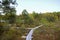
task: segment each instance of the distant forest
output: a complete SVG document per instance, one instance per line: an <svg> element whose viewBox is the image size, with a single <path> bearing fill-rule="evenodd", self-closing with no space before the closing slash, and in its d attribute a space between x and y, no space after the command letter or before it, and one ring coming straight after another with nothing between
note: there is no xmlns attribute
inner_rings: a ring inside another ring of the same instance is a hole
<svg viewBox="0 0 60 40"><path fill-rule="evenodd" d="M37 26L41 24L47 25L51 24L50 25L55 23L56 22L60 22L60 12L52 12L40 13L35 13L37 12L28 13L25 9L24 11L23 9L22 14L18 15L14 14L9 14L9 13L5 15L2 15L1 14L0 19L2 23L0 25L6 26L9 24L16 24L17 27L24 27L22 26L27 27L33 27ZM4 22L4 25L3 24Z"/></svg>

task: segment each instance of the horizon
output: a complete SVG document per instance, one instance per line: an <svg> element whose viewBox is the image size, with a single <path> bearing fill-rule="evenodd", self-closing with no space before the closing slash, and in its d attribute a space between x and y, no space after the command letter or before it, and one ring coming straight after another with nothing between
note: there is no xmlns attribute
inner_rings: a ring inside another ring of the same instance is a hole
<svg viewBox="0 0 60 40"><path fill-rule="evenodd" d="M59 6L60 3L59 4L60 1L60 0L17 0L18 6L16 7L17 13L16 11L17 15L21 14L24 9L25 9L29 12L27 13L32 13L34 11L38 13L42 12L40 13L51 12L59 12L60 10L59 11L60 7L60 4Z"/></svg>

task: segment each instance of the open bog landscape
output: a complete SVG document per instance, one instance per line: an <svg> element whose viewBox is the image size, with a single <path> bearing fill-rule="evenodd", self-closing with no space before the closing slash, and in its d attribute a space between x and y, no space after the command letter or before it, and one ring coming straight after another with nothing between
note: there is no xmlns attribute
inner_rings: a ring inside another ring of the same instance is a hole
<svg viewBox="0 0 60 40"><path fill-rule="evenodd" d="M59 0L0 0L0 40L60 40L60 5L58 4L60 4Z"/></svg>

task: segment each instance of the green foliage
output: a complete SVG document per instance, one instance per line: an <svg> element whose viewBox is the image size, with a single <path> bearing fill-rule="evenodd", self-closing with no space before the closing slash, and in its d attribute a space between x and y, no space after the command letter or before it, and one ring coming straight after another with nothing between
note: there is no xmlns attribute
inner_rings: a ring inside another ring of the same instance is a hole
<svg viewBox="0 0 60 40"><path fill-rule="evenodd" d="M31 24L33 21L29 16L28 12L25 10L23 10L22 14L23 18L22 19L24 22L24 24Z"/></svg>
<svg viewBox="0 0 60 40"><path fill-rule="evenodd" d="M16 16L15 17L16 13L15 15L16 12L15 7L10 5L10 4L15 5L16 4L16 0L1 0L0 3L1 7L0 8L2 9L3 13L5 13L6 16L10 18L6 19L8 18L5 18L7 21L8 19L10 24L14 23L16 19L15 20Z"/></svg>
<svg viewBox="0 0 60 40"><path fill-rule="evenodd" d="M43 14L42 12L40 15L39 13L33 12L30 14L27 12L27 10L23 10L22 14L21 15L15 15L15 10L14 9L12 10L12 9L11 10L12 12L7 13L7 14L3 15L0 16L0 19L2 19L2 20L9 20L7 22L2 22L0 23L0 34L1 36L0 36L0 40L20 40L21 39L22 40L21 36L23 36L23 35L27 35L28 32L31 31L25 28L33 28L33 27L43 24L44 26L38 29L35 31L35 34L32 36L37 37L33 39L34 40L34 39L41 39L39 37L42 37L43 36L43 37L48 37L51 38L51 37L54 38L54 36L56 33L57 37L58 37L58 40L59 40L59 38L60 36L57 36L60 35L60 34L59 34L60 32L59 32L60 31L60 12L45 13ZM15 22L16 22L16 24L14 23L14 20L16 20ZM8 24L13 22L14 24ZM5 28L5 27L8 27L8 28ZM9 27L8 25L10 25ZM44 38L42 38L43 40ZM14 11L13 10L14 10ZM15 19L16 18L16 19ZM58 35L57 35L58 34ZM52 39L51 40L52 40Z"/></svg>
<svg viewBox="0 0 60 40"><path fill-rule="evenodd" d="M5 39L4 38L6 37L3 37L4 31L5 33L8 29L9 30L8 26L9 28L9 24L15 23L16 17L16 11L14 6L12 6L14 7L10 6L10 4L15 5L16 4L16 0L0 0L0 39L2 36L3 39L1 39L0 40L7 40ZM4 14L4 15L1 14L5 13Z"/></svg>

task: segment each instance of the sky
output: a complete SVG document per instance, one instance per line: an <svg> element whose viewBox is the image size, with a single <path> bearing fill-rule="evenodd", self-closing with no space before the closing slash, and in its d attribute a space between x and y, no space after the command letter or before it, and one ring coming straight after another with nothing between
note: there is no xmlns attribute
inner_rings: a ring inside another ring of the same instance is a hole
<svg viewBox="0 0 60 40"><path fill-rule="evenodd" d="M32 13L34 11L39 13L42 12L53 12L57 11L55 12L60 11L60 0L17 0L18 5L17 6L16 8L18 16L20 14L21 14L24 9L25 9L30 13Z"/></svg>

